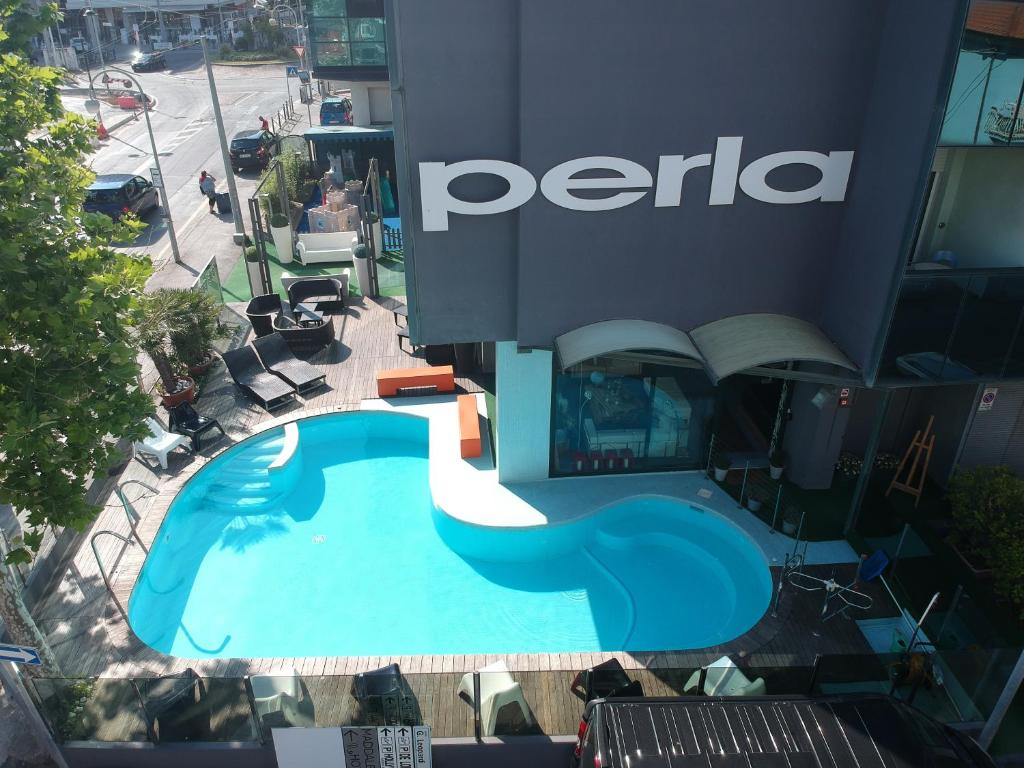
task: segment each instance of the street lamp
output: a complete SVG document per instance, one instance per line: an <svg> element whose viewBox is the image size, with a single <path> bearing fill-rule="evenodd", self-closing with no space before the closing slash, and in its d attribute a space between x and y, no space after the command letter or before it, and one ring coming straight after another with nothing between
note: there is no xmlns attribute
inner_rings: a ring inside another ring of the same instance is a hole
<svg viewBox="0 0 1024 768"><path fill-rule="evenodd" d="M123 76L126 89L137 88L142 102L142 109L145 119L153 157L155 176L153 182L159 189L162 195L163 217L166 222L173 258L176 263L181 263L179 250L170 209L169 199L163 181L162 173L159 162L158 152L149 115L149 101L141 85L132 73L114 66L108 66L101 71L91 76L89 83L90 93L94 93L94 82L97 77L112 72ZM86 106L92 114L99 114L99 102L93 98L86 102ZM89 106L94 105L95 111Z"/></svg>

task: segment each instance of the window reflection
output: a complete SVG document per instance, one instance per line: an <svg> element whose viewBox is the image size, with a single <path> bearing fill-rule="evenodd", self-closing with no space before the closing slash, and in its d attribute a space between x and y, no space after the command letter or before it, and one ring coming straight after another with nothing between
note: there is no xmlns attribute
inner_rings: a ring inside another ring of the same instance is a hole
<svg viewBox="0 0 1024 768"><path fill-rule="evenodd" d="M698 468L701 464L707 429L714 409L714 390L702 370L650 365L624 359L601 357L585 362L555 376L553 419L553 474L568 474Z"/></svg>

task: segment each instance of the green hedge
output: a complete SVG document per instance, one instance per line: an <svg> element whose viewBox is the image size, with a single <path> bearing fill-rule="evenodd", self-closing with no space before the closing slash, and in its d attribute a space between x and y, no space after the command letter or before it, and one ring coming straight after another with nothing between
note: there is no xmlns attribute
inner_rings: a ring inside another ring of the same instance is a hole
<svg viewBox="0 0 1024 768"><path fill-rule="evenodd" d="M293 50L287 47L283 47L272 50L267 50L245 51L247 50L225 51L222 49L219 60L231 62L254 62L288 60L288 61L297 59Z"/></svg>

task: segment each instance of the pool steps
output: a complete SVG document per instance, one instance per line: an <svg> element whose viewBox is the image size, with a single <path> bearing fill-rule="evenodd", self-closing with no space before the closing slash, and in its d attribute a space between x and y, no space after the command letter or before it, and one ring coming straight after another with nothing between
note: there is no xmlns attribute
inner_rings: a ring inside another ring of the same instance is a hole
<svg viewBox="0 0 1024 768"><path fill-rule="evenodd" d="M292 492L302 471L298 427L295 423L284 424L283 435L271 439L226 460L219 470L217 479L210 484L205 495L205 501L227 512L233 511L244 514L251 514L269 511Z"/></svg>

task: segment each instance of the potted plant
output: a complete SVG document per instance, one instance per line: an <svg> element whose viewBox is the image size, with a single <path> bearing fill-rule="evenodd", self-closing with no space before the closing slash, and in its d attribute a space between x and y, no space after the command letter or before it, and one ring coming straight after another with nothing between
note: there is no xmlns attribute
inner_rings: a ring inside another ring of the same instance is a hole
<svg viewBox="0 0 1024 768"><path fill-rule="evenodd" d="M276 212L271 215L270 220L271 233L277 254L278 261L283 264L290 263L293 259L293 254L292 233L288 218L284 213Z"/></svg>
<svg viewBox="0 0 1024 768"><path fill-rule="evenodd" d="M183 333L185 329L184 314L180 308L181 304L180 291L162 289L150 294L144 294L140 297L133 324L140 348L153 360L162 387L161 396L163 405L169 409L183 402L192 402L195 398L195 381L183 371L175 356L171 340L172 335Z"/></svg>
<svg viewBox="0 0 1024 768"><path fill-rule="evenodd" d="M801 511L797 508L791 506L786 509L783 515L783 533L789 536L796 536L802 517Z"/></svg>
<svg viewBox="0 0 1024 768"><path fill-rule="evenodd" d="M718 454L713 458L714 477L717 482L724 482L730 467L730 463L727 457L723 454Z"/></svg>
<svg viewBox="0 0 1024 768"><path fill-rule="evenodd" d="M753 490L747 494L747 506L750 511L756 513L761 510L764 500L761 493L757 490Z"/></svg>
<svg viewBox="0 0 1024 768"><path fill-rule="evenodd" d="M773 480L779 480L782 476L786 463L786 454L780 448L776 448L769 454L769 465L770 475Z"/></svg>
<svg viewBox="0 0 1024 768"><path fill-rule="evenodd" d="M977 578L995 577L999 582L1002 571L1020 569L1013 564L1015 551L1017 560L1024 559L1019 542L1024 539L1024 482L1006 466L983 466L957 472L949 485L947 496L950 503L953 530L948 540L953 550Z"/></svg>
<svg viewBox="0 0 1024 768"><path fill-rule="evenodd" d="M194 378L207 370L216 359L213 350L214 340L228 336L228 331L220 322L220 305L210 294L196 290L175 291L178 295L178 310L181 314L180 322L176 324L177 329L170 334L171 345L178 360L188 368L189 375Z"/></svg>

